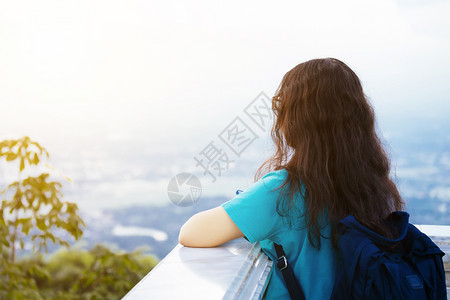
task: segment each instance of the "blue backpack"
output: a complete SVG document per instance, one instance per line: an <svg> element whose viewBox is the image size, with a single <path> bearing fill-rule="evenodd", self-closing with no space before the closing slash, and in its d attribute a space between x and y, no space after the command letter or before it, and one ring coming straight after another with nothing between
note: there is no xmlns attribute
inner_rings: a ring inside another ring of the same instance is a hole
<svg viewBox="0 0 450 300"><path fill-rule="evenodd" d="M394 212L387 219L388 224L399 231L400 237L394 240L388 239L370 230L359 223L353 216L349 216L340 221L338 227L340 238L338 244L338 272L332 294L331 299L391 299L395 300L436 299L446 300L446 291L445 274L442 259L444 254L430 238L408 222L409 214L405 212ZM279 259L277 265L278 269L282 272L292 299L305 299L299 283L291 284L293 273L289 274L289 267L284 266L280 258L285 259L281 246L276 245Z"/></svg>
<svg viewBox="0 0 450 300"><path fill-rule="evenodd" d="M338 246L339 248L340 262L339 271L331 299L393 299L398 300L403 299L407 300L422 299L446 299L446 293L445 274L442 259L443 253L431 239L408 222L410 216L405 212L395 212L389 216L387 223L397 229L400 234L398 239L392 240L385 238L361 225L353 216L349 216L340 221L339 230L341 235Z"/></svg>

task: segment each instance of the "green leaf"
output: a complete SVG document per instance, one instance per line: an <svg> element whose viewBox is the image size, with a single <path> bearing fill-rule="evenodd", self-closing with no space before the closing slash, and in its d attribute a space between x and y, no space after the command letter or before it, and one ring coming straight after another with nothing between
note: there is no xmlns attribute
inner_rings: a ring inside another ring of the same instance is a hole
<svg viewBox="0 0 450 300"><path fill-rule="evenodd" d="M54 244L55 242L56 244L56 240L54 236L54 235L48 232L47 234L46 232L46 238L50 238Z"/></svg>
<svg viewBox="0 0 450 300"><path fill-rule="evenodd" d="M24 170L23 169L25 168L25 161L23 157L22 156L20 163L20 172Z"/></svg>
<svg viewBox="0 0 450 300"><path fill-rule="evenodd" d="M66 241L59 239L59 241L58 241L61 246L64 246L68 248L70 247L70 244Z"/></svg>
<svg viewBox="0 0 450 300"><path fill-rule="evenodd" d="M14 153L8 153L6 157L7 162L8 161L12 161L16 159L18 155Z"/></svg>
<svg viewBox="0 0 450 300"><path fill-rule="evenodd" d="M36 221L36 225L40 230L45 231L47 230L47 225L45 223L45 219L37 219Z"/></svg>
<svg viewBox="0 0 450 300"><path fill-rule="evenodd" d="M32 219L30 218L26 218L24 219L20 219L19 221L22 225L22 232L26 235L28 235L30 228L31 230L32 223Z"/></svg>

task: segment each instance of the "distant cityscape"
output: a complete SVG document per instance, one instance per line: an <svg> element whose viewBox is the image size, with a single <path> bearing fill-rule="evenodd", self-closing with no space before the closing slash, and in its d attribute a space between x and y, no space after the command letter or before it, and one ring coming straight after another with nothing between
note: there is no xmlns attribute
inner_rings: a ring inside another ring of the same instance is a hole
<svg viewBox="0 0 450 300"><path fill-rule="evenodd" d="M387 150L392 157L393 176L407 205L406 210L411 214L410 221L415 224L450 225L450 133L442 128L431 128L423 127L419 130L415 129L404 129L385 137L389 144ZM87 215L87 224L100 224L87 228L85 239L94 241L103 240L128 250L144 245L151 248L147 250L163 258L176 244L180 226L194 213L219 205L230 199L219 195L215 197L203 198L191 207L178 207L169 202L162 206L132 206L116 210L112 209L102 211L102 215L97 216ZM139 232L138 228L150 228L166 233L165 240L158 240L151 233ZM119 235L116 229L118 225L129 229L129 235ZM255 162L248 162L248 169L253 163L256 167Z"/></svg>
<svg viewBox="0 0 450 300"><path fill-rule="evenodd" d="M112 142L81 149L70 149L53 155L52 163L63 175L71 177L73 183L64 184L64 199L78 203L87 226L80 246L89 247L96 243L104 243L128 251L141 247L146 247L144 251L162 258L177 244L177 238L180 226L194 213L219 205L232 197L236 189L243 188L252 183L254 171L270 152L267 138L258 139L231 167L218 182L205 184L204 194L197 203L189 207L179 207L170 202L167 193L167 185L171 177L180 172L194 172L195 162L193 158L202 148L195 145L188 145L181 149L155 150L151 144L146 145L138 144L132 136L125 142ZM450 129L450 121L445 118L417 120L416 126L402 126L401 122L385 120L382 138L388 145L386 149L392 158L392 174L407 205L407 210L411 215L410 221L415 224L450 225ZM2 187L12 179L5 168L0 174L0 183ZM210 141L205 139L205 145Z"/></svg>

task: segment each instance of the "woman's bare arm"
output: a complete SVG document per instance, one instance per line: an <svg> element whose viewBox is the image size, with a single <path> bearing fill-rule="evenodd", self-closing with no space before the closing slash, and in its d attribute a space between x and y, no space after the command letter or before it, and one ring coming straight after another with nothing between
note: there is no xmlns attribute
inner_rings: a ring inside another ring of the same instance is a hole
<svg viewBox="0 0 450 300"><path fill-rule="evenodd" d="M215 208L198 213L190 218L182 227L179 234L179 241L182 245L190 247L214 247L234 239L244 236L240 229L235 224L225 211L223 207L220 206Z"/></svg>

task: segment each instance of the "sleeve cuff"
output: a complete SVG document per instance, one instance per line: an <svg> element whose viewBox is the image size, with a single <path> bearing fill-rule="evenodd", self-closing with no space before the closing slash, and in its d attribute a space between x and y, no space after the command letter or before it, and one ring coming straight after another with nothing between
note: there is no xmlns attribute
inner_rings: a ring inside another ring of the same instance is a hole
<svg viewBox="0 0 450 300"><path fill-rule="evenodd" d="M253 235L248 229L244 223L239 220L243 220L237 215L233 206L229 204L231 202L229 201L223 204L222 205L222 206L228 215L232 220L235 224L241 231L249 242L252 243L256 242L256 238Z"/></svg>

